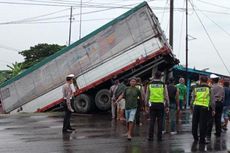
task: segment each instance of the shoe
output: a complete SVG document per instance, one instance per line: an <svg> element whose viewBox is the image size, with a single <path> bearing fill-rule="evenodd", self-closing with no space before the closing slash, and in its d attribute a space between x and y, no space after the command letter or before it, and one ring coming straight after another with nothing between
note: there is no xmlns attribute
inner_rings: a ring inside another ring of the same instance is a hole
<svg viewBox="0 0 230 153"><path fill-rule="evenodd" d="M75 129L73 128L68 128L68 130L75 131Z"/></svg>
<svg viewBox="0 0 230 153"><path fill-rule="evenodd" d="M223 126L225 127L221 128L225 131L229 130L226 128L228 127Z"/></svg>
<svg viewBox="0 0 230 153"><path fill-rule="evenodd" d="M207 141L203 140L205 141L200 141L199 144L209 144L211 142Z"/></svg>
<svg viewBox="0 0 230 153"><path fill-rule="evenodd" d="M194 143L197 143L199 141L198 137L194 137Z"/></svg>
<svg viewBox="0 0 230 153"><path fill-rule="evenodd" d="M170 132L171 135L176 135L178 133L176 132Z"/></svg>
<svg viewBox="0 0 230 153"><path fill-rule="evenodd" d="M72 133L72 131L68 129L66 130L62 130L63 133Z"/></svg>
<svg viewBox="0 0 230 153"><path fill-rule="evenodd" d="M157 141L160 142L162 141L162 138L158 138Z"/></svg>
<svg viewBox="0 0 230 153"><path fill-rule="evenodd" d="M124 118L120 118L120 121L126 121L126 119Z"/></svg>
<svg viewBox="0 0 230 153"><path fill-rule="evenodd" d="M148 141L152 142L153 140L153 138L148 138Z"/></svg>
<svg viewBox="0 0 230 153"><path fill-rule="evenodd" d="M132 137L128 135L127 139L130 141L131 141Z"/></svg>
<svg viewBox="0 0 230 153"><path fill-rule="evenodd" d="M126 133L122 134L123 137L127 137L128 135L128 133Z"/></svg>
<svg viewBox="0 0 230 153"><path fill-rule="evenodd" d="M215 133L216 138L217 137L220 137L222 135Z"/></svg>

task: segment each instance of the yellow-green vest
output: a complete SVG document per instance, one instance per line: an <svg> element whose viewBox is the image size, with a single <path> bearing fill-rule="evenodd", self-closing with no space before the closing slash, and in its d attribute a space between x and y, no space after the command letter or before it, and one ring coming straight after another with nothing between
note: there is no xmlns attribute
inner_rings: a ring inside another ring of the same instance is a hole
<svg viewBox="0 0 230 153"><path fill-rule="evenodd" d="M208 87L196 87L194 90L195 96L194 105L200 106L209 107L210 99L210 88Z"/></svg>
<svg viewBox="0 0 230 153"><path fill-rule="evenodd" d="M149 98L149 102L154 103L163 103L164 101L164 84L162 83L153 83L149 85L150 94Z"/></svg>

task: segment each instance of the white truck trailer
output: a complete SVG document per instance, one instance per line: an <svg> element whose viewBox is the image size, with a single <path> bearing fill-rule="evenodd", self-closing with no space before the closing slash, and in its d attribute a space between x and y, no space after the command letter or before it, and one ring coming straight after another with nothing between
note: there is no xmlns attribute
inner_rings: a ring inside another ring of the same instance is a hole
<svg viewBox="0 0 230 153"><path fill-rule="evenodd" d="M112 84L112 80L115 76L119 79L126 79L132 76L138 76L144 79L151 77L153 70L158 69L164 71L169 69L179 61L174 57L164 34L160 27L158 20L146 2L144 2L91 33L83 38L28 69L19 75L7 81L0 85L0 96L4 113L31 112L43 112L51 109L63 102L61 89L65 81L66 75L71 73L76 75L76 82L79 89L76 92L73 106L76 112L86 113L92 110L95 106L100 110L104 111L110 109L110 100L109 89Z"/></svg>

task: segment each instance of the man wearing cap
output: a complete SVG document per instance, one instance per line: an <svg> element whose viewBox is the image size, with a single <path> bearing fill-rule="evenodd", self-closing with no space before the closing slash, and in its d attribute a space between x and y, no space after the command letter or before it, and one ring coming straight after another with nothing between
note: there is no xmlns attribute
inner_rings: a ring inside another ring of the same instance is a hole
<svg viewBox="0 0 230 153"><path fill-rule="evenodd" d="M164 109L165 107L168 114L168 105L169 101L168 94L167 86L161 81L161 72L159 71L157 71L153 80L154 81L151 81L149 85L148 85L146 97L146 101L148 101L150 106L150 118L149 135L148 140L151 141L153 141L154 132L154 128L155 122L156 120L158 123L158 130L157 137L158 141L162 141L162 137L163 119Z"/></svg>
<svg viewBox="0 0 230 153"><path fill-rule="evenodd" d="M66 78L66 83L64 84L62 89L64 101L64 110L65 112L63 124L63 130L62 128L63 133L70 133L74 130L71 126L70 123L71 113L75 111L72 108L71 104L73 93L74 93L72 88L73 80L74 75L73 74L69 74Z"/></svg>
<svg viewBox="0 0 230 153"><path fill-rule="evenodd" d="M215 109L214 107L215 113L215 114L214 118L210 118L208 126L208 132L207 137L210 138L211 138L211 135L213 123L213 119L215 120L215 124L216 134L215 132L216 137L220 137L221 135L221 119L223 108L223 102L225 95L224 89L219 83L219 77L217 75L213 74L211 74L210 77L212 81L211 94L211 100L215 105Z"/></svg>
<svg viewBox="0 0 230 153"><path fill-rule="evenodd" d="M216 106L212 103L211 102L211 90L207 83L208 79L208 77L206 76L201 76L200 79L200 84L195 87L192 93L192 105L190 105L191 109L192 113L193 111L192 124L192 134L194 139L194 143L198 141L198 128L199 126L200 135L199 133L200 137L199 143L201 144L205 144L209 143L205 140L207 128L207 119L209 114L209 110L210 106L213 108ZM212 115L216 114L214 113L216 112L212 111Z"/></svg>

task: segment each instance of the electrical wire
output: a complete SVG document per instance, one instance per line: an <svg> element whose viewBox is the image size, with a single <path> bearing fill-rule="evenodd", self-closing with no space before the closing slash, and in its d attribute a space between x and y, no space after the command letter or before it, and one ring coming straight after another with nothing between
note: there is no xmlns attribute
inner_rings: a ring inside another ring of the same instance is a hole
<svg viewBox="0 0 230 153"><path fill-rule="evenodd" d="M209 2L201 0L198 0L199 2L209 5L220 8L224 9L222 8L226 9L230 9L230 7L228 7L221 5Z"/></svg>
<svg viewBox="0 0 230 153"><path fill-rule="evenodd" d="M181 25L180 36L179 40L182 40L182 35L183 27L182 29L184 22L184 17L185 13L183 13L182 16ZM180 60L181 49L182 47L182 41L178 41L181 43L179 43L178 56ZM185 6L185 0L183 6L184 8Z"/></svg>
<svg viewBox="0 0 230 153"><path fill-rule="evenodd" d="M18 54L19 49L17 49L3 45L0 45L0 48L8 50L13 52L17 52Z"/></svg>
<svg viewBox="0 0 230 153"><path fill-rule="evenodd" d="M168 4L168 0L166 0L165 6L163 10L163 13L161 18L161 22L159 23L163 24L163 23L164 19L163 21L165 13L167 4Z"/></svg>
<svg viewBox="0 0 230 153"><path fill-rule="evenodd" d="M48 16L59 13L65 11L69 10L70 9L64 9L50 13L44 14L38 16L30 17L18 20L5 22L0 23L1 24L11 24L19 22L20 24L20 22L24 22L32 20L39 18Z"/></svg>
<svg viewBox="0 0 230 153"><path fill-rule="evenodd" d="M78 4L68 4L52 3L41 3L25 2L10 2L4 1L2 2L0 2L0 4L3 3L2 4L23 5L33 5L37 6L35 5L40 6L52 6L67 7L73 6L74 7L92 8L109 8L107 7L114 8L120 8L129 9L133 7L131 7L123 5L125 6L114 6L110 5L108 6L100 4L82 4L84 5ZM138 4L136 3L129 6L135 5Z"/></svg>
<svg viewBox="0 0 230 153"><path fill-rule="evenodd" d="M202 13L202 14L212 22L220 29L227 35L230 36L230 33L227 31L213 20L208 16L206 14Z"/></svg>
<svg viewBox="0 0 230 153"><path fill-rule="evenodd" d="M221 55L219 51L212 40L211 37L208 32L201 19L195 9L194 10L194 5L192 4L190 0L189 1L196 15L204 30L206 34L207 35L210 42L217 54L225 68L229 75L230 75L230 72Z"/></svg>

